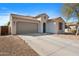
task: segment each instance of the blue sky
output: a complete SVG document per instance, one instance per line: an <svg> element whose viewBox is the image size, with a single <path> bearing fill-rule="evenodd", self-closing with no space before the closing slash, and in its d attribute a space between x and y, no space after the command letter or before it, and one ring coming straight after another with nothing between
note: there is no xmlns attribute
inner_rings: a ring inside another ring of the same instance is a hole
<svg viewBox="0 0 79 59"><path fill-rule="evenodd" d="M61 7L64 5L61 3L22 3L24 4L20 3L13 3L15 4L11 3L3 3L5 4L1 3L3 4L0 3L0 26L3 25L4 25L9 21L9 17L11 13L23 15L24 15L28 16L27 15L31 16L35 16L42 13L47 13L50 18L54 18L59 17L61 16L62 18L61 11Z"/></svg>

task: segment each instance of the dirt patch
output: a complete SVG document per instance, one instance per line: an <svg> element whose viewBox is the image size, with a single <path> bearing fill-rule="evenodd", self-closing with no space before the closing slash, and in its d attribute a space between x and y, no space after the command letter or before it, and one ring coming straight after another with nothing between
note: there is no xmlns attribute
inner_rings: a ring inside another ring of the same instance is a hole
<svg viewBox="0 0 79 59"><path fill-rule="evenodd" d="M17 36L13 36L9 35L10 36L0 36L0 55L5 56L38 56L38 54L28 45L29 44L24 42L26 41L24 41L18 37Z"/></svg>

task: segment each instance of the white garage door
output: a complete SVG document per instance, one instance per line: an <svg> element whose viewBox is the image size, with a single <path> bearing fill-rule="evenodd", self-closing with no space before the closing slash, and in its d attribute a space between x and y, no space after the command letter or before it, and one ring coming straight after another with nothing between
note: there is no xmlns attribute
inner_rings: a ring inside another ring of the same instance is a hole
<svg viewBox="0 0 79 59"><path fill-rule="evenodd" d="M22 22L17 22L16 27L16 33L19 34L25 34L30 33L34 33L38 32L38 24L36 23Z"/></svg>

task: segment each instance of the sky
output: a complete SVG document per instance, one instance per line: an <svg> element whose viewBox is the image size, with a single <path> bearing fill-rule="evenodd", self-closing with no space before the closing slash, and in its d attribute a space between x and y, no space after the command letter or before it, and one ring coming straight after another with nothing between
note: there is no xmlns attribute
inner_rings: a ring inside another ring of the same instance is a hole
<svg viewBox="0 0 79 59"><path fill-rule="evenodd" d="M61 7L64 5L61 3L0 3L0 26L7 24L7 23L10 19L10 15L11 13L16 14L28 16L35 16L40 14L45 13L50 17L48 18L53 18L62 17L61 12Z"/></svg>

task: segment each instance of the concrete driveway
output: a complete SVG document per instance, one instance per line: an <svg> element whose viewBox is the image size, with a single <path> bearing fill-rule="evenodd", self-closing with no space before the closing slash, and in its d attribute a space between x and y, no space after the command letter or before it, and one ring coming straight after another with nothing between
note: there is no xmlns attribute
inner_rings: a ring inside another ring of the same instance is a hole
<svg viewBox="0 0 79 59"><path fill-rule="evenodd" d="M25 43L26 42L40 55L47 56L78 56L79 54L79 40L68 40L57 37L56 38L53 34L47 35L48 34L40 35L42 34L38 35L37 34L35 35L19 35L19 37L21 37L24 41L25 39Z"/></svg>

